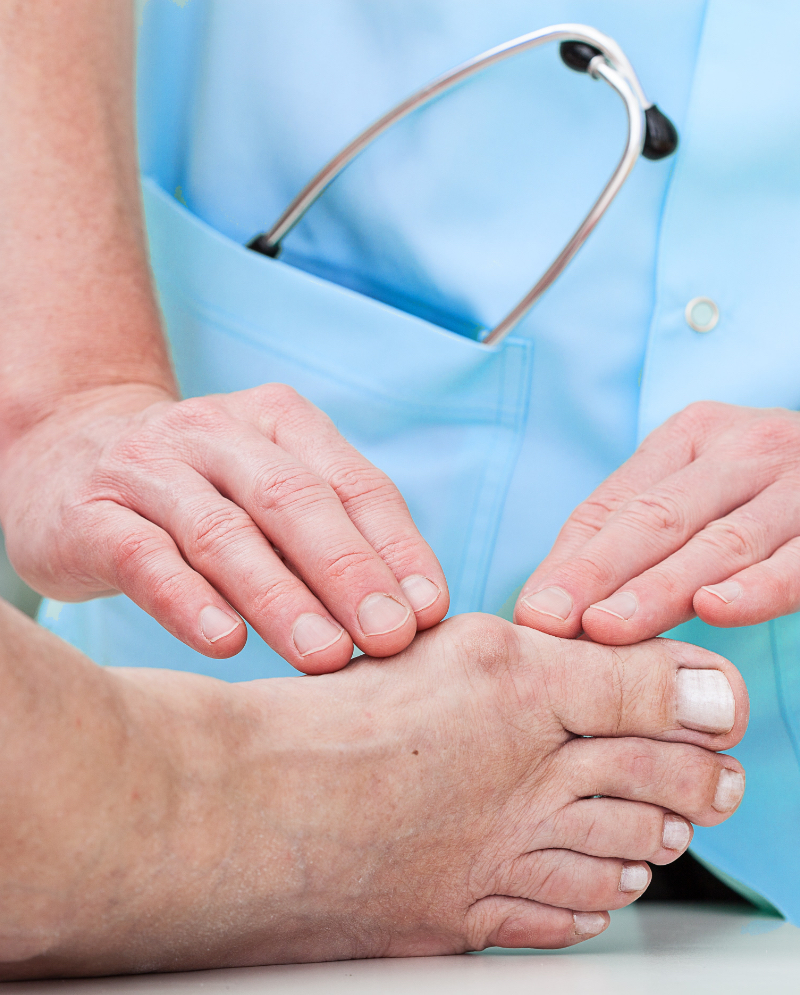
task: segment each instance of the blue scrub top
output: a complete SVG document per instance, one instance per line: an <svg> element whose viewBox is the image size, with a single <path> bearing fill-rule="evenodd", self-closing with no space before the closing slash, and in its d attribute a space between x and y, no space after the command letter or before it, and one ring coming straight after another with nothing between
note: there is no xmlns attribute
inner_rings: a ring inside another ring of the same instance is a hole
<svg viewBox="0 0 800 995"><path fill-rule="evenodd" d="M187 394L236 389L267 380L289 381L333 416L346 436L395 479L447 571L455 611L496 611L545 555L568 514L665 418L696 399L800 408L800 349L794 289L800 254L800 132L795 65L774 55L774 39L800 35L800 7L791 0L671 0L670 4L592 0L242 0L148 0L141 28L139 94L141 153L154 267L181 383ZM625 111L609 88L564 68L553 45L497 66L400 124L353 164L287 239L281 261L269 261L240 247L274 220L307 180L362 128L429 79L497 43L555 22L587 22L618 40L649 94L674 121L681 135L679 154L661 162L641 161L594 235L510 339L490 354L473 340L480 328L492 325L526 292L565 241L610 175L625 141ZM748 791L740 811L721 828L697 831L696 851L800 920L800 866L794 854L800 804L800 622L793 616L750 629L716 630L695 620L675 633L730 657L744 673L752 697L753 719L737 755L748 769ZM178 643L125 598L114 598L78 606L45 605L42 620L102 663L180 667L234 680L291 672L252 632L246 650L232 661L209 661ZM689 328L683 309L694 296L711 297L720 308L720 323L706 335Z"/></svg>

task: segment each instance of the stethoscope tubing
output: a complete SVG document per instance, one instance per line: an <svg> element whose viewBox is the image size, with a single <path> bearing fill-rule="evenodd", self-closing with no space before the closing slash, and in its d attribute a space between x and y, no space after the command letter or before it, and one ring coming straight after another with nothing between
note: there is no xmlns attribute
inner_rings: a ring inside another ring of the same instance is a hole
<svg viewBox="0 0 800 995"><path fill-rule="evenodd" d="M615 171L584 219L554 261L532 288L504 318L480 339L487 346L496 345L514 329L563 271L594 229L628 177L644 146L646 132L645 113L651 106L629 61L615 41L588 25L574 24L559 24L526 34L482 53L436 78L398 104L359 134L321 169L296 196L269 230L251 241L248 246L273 258L279 254L282 241L339 174L375 140L400 120L491 66L548 42L564 41L585 43L601 52L589 61L587 72L594 79L601 78L615 90L625 104L628 120L626 145Z"/></svg>

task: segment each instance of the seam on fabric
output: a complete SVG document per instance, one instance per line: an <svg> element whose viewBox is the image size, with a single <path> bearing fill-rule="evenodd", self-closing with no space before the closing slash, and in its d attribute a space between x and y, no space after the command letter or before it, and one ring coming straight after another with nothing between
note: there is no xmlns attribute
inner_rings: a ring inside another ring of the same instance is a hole
<svg viewBox="0 0 800 995"><path fill-rule="evenodd" d="M471 401L456 405L436 401L424 402L386 390L377 390L374 385L347 374L345 370L333 370L324 364L316 363L291 351L282 349L278 343L266 342L249 333L247 326L225 311L199 301L186 291L180 283L161 272L156 283L164 285L181 298L181 304L190 312L198 317L207 319L220 331L256 347L280 356L301 368L316 374L339 381L375 398L412 407L420 413L430 412L455 417L462 424L480 423L483 418L495 418L497 410L497 404L483 407Z"/></svg>
<svg viewBox="0 0 800 995"><path fill-rule="evenodd" d="M484 531L485 539L481 556L482 564L477 575L473 598L477 608L483 609L488 577L494 557L495 546L506 500L523 441L523 430L527 420L530 390L525 390L529 383L534 346L532 340L522 339L512 344L517 357L514 373L516 382L511 410L512 417L507 427L511 435L506 448L506 455L504 461L486 475L485 486L495 492L490 513L487 517L487 526ZM503 381L501 388L503 399L506 394L511 352L507 349Z"/></svg>
<svg viewBox="0 0 800 995"><path fill-rule="evenodd" d="M775 620L769 620L768 625L770 643L773 665L773 669L781 717L786 728L798 764L800 767L800 740L791 718L786 699L784 684L780 663L780 654L778 643Z"/></svg>
<svg viewBox="0 0 800 995"><path fill-rule="evenodd" d="M524 350L517 385L515 406L517 414L514 427L515 437L510 447L503 472L505 480L501 493L498 498L494 526L491 532L488 557L486 559L482 583L476 599L482 611L486 611L485 600L488 581L495 558L497 540L513 476L519 461L529 419L532 384L532 371L536 353L534 339L520 339L520 347Z"/></svg>
<svg viewBox="0 0 800 995"><path fill-rule="evenodd" d="M521 428L528 405L524 402L520 409L519 398L526 381L533 349L533 341L526 339L510 339L504 351L503 374L496 397L494 429L495 440L494 454L505 451L505 458L487 462L473 503L468 522L467 535L458 568L458 578L453 600L457 603L460 611L480 609L482 605L495 543L505 500L521 442ZM512 404L507 401L509 375L512 366L516 382ZM507 435L503 443L498 437L499 433Z"/></svg>
<svg viewBox="0 0 800 995"><path fill-rule="evenodd" d="M657 223L657 241L653 272L651 317L648 329L641 369L641 377L637 407L636 446L642 441L642 403L652 371L651 354L657 316L660 310L659 276L661 267L664 235L664 223L673 194L675 177L678 169L678 161L674 160L671 165L660 207ZM706 0L701 17L694 66L687 96L684 130L687 128L692 108L696 79L705 33L709 7L713 0Z"/></svg>

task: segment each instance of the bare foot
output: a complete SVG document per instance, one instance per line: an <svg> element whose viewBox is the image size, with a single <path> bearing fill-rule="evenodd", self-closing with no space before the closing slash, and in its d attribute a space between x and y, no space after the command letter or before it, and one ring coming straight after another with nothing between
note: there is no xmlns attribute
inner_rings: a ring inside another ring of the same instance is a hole
<svg viewBox="0 0 800 995"><path fill-rule="evenodd" d="M5 966L4 977L114 973L349 958L453 953L492 945L558 947L576 943L605 929L608 912L634 901L650 883L647 862L667 863L686 850L693 822L709 827L726 819L739 803L745 782L737 760L711 752L733 746L744 734L748 708L744 684L732 664L702 649L665 640L621 648L562 640L481 615L457 617L420 636L392 660L363 659L338 674L228 685L195 675L162 671L100 671L46 634L36 633L45 655L67 661L87 715L104 708L80 763L80 778L51 762L49 819L32 825L24 853L29 869L15 908L17 936L34 936ZM0 936L11 906L0 904Z"/></svg>

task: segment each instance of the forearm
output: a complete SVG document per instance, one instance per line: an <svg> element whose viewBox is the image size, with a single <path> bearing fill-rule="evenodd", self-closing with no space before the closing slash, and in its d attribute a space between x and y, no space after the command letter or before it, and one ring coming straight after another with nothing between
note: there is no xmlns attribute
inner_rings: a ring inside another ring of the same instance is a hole
<svg viewBox="0 0 800 995"><path fill-rule="evenodd" d="M22 0L4 3L0 9L0 217L0 399L0 452L38 421L56 409L65 396L121 383L146 384L171 394L174 385L151 286L142 227L133 124L133 21L130 0Z"/></svg>

